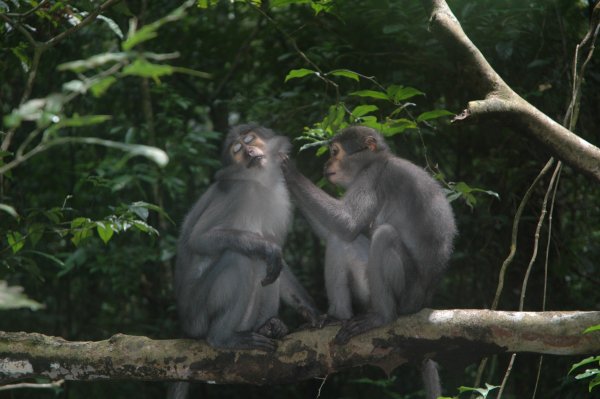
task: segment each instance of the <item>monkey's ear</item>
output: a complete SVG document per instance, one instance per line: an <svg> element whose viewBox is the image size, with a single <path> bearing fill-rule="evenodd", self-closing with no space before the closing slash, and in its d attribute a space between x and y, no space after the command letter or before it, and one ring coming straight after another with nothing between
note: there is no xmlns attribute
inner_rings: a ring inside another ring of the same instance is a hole
<svg viewBox="0 0 600 399"><path fill-rule="evenodd" d="M365 140L365 144L370 151L373 152L377 151L378 147L377 146L377 140L372 136L367 136Z"/></svg>

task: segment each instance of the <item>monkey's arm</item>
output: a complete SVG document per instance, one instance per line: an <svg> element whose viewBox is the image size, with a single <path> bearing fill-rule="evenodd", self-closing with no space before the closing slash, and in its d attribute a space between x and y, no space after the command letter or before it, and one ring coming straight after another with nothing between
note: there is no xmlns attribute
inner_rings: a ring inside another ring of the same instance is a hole
<svg viewBox="0 0 600 399"><path fill-rule="evenodd" d="M313 300L308 293L295 277L288 265L284 262L281 275L280 286L281 297L284 302L295 309L310 323L312 327L317 327L320 323L320 314L315 305Z"/></svg>
<svg viewBox="0 0 600 399"><path fill-rule="evenodd" d="M217 255L226 250L232 250L243 254L251 258L263 259L266 263L267 267L267 272L265 277L262 281L262 285L268 285L275 281L281 272L283 260L280 246L273 242L264 238L258 234L251 232L236 229L214 228L202 233L196 234L196 227L188 238L187 244L195 253L206 255Z"/></svg>
<svg viewBox="0 0 600 399"><path fill-rule="evenodd" d="M346 202L333 198L315 185L287 162L282 162L282 169L290 192L296 200L297 205L301 211L309 220L320 221L319 226L328 226L329 231L348 241L352 241L362 232L367 230L373 217L374 206L376 202L373 193L366 191L352 196L357 200Z"/></svg>

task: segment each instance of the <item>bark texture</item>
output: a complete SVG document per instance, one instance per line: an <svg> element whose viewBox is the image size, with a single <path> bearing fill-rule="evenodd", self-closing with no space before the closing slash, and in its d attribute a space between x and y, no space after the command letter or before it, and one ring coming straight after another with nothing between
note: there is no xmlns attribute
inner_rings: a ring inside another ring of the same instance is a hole
<svg viewBox="0 0 600 399"><path fill-rule="evenodd" d="M600 353L600 332L582 334L583 330L600 322L600 312L507 312L483 310L434 310L426 309L416 314L401 318L389 325L354 338L347 345L339 346L331 343L339 327L331 326L320 330L302 331L289 335L282 340L277 351L273 353L248 350L214 350L203 341L187 340L153 340L146 337L118 334L107 340L95 342L70 342L63 339L34 333L12 332L0 332L0 383L41 376L56 380L97 380L102 379L159 380L190 380L220 383L240 383L256 385L290 383L326 375L360 365L376 365L388 372L407 362L419 363L426 358L433 358L443 364L447 361L454 367L474 361L481 357L496 353L511 352L531 352L553 355L579 355Z"/></svg>
<svg viewBox="0 0 600 399"><path fill-rule="evenodd" d="M429 18L431 30L452 56L459 60L464 75L472 93L478 100L469 102L466 109L454 121L466 121L480 117L494 117L502 122L515 128L516 131L525 132L544 145L554 154L565 163L600 181L600 148L588 142L553 120L513 91L494 70L479 50L464 32L459 22L444 0L421 0ZM592 22L597 26L600 22L600 3L595 7Z"/></svg>

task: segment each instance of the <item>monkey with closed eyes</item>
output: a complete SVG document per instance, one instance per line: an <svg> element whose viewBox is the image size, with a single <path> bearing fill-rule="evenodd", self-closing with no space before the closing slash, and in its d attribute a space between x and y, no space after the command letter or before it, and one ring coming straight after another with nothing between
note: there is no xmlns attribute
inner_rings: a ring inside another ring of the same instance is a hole
<svg viewBox="0 0 600 399"><path fill-rule="evenodd" d="M439 184L424 169L394 155L389 149L382 136L376 130L366 127L355 126L342 130L330 142L330 157L324 168L324 174L328 181L346 190L340 199L330 196L297 171L284 156L282 167L289 189L299 208L316 232L326 243L325 276L327 294L329 303L328 317L344 321L333 342L345 344L351 337L391 322L401 315L416 312L429 304L435 289L445 270L453 248L453 240L457 232L452 210ZM428 398L437 398L441 393L437 365L431 360L426 360L421 368ZM353 304L357 305L360 313L356 314Z"/></svg>
<svg viewBox="0 0 600 399"><path fill-rule="evenodd" d="M317 311L312 300L282 259L282 247L290 224L291 206L288 193L280 167L280 153L286 153L290 148L289 140L266 128L255 125L241 125L233 128L226 136L223 153L223 167L216 175L216 180L200 198L185 218L178 243L174 285L181 324L186 335L195 338L205 338L210 345L221 348L275 350L276 340L287 333L287 328L278 317L280 298L295 308L314 326L317 319Z"/></svg>

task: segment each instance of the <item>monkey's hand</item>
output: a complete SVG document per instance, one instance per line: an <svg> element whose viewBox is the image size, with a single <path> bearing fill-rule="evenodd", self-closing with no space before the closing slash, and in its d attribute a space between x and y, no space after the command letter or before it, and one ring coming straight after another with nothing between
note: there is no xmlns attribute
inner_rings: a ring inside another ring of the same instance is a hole
<svg viewBox="0 0 600 399"><path fill-rule="evenodd" d="M265 256L266 268L266 275L261 282L261 286L266 286L271 284L276 281L280 274L283 267L284 261L282 255L281 248L274 244L267 247L267 252Z"/></svg>
<svg viewBox="0 0 600 399"><path fill-rule="evenodd" d="M281 169L286 179L298 173L296 168L295 163L289 156L287 153L280 153L278 154L279 164Z"/></svg>
<svg viewBox="0 0 600 399"><path fill-rule="evenodd" d="M276 317L272 317L260 327L257 331L257 333L272 339L280 339L289 333L289 330L285 324L282 320Z"/></svg>

